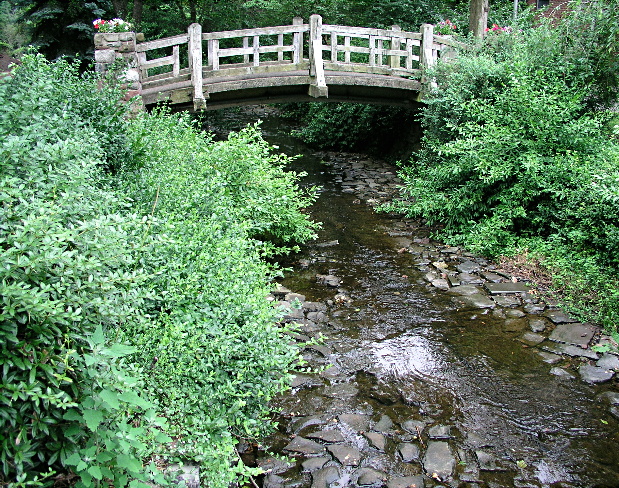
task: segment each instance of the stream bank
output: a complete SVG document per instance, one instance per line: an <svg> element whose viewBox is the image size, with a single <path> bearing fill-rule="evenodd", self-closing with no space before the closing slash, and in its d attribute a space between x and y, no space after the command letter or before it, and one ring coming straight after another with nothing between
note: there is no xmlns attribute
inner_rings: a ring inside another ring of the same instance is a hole
<svg viewBox="0 0 619 488"><path fill-rule="evenodd" d="M521 282L484 259L429 239L428 230L414 221L373 212L372 206L395 195L399 183L393 166L356 154L312 153L289 136L288 125L271 116L262 125L266 139L288 154L303 154L293 169L308 171L307 184L321 186L319 202L310 210L312 217L325 223L318 239L287 264L294 271L285 277L271 299L289 310L283 320L300 323L295 341L319 340L304 348L304 357L313 371L296 376L292 391L273 402L279 414L279 429L257 450L248 444L240 447L247 463L255 462L268 473L259 481L264 488L373 486L547 487L619 487L618 389L616 356L596 354L589 346L601 338L595 327L576 323L551 304L546 304ZM288 455L289 461L277 460L271 453Z"/></svg>

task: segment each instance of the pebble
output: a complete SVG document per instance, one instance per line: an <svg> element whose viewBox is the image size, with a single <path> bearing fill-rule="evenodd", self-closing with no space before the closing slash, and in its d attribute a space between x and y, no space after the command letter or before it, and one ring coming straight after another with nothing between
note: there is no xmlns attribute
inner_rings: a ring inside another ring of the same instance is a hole
<svg viewBox="0 0 619 488"><path fill-rule="evenodd" d="M585 382L593 384L602 383L609 381L614 376L614 372L596 366L586 365L581 365L579 368L579 373L581 377Z"/></svg>
<svg viewBox="0 0 619 488"><path fill-rule="evenodd" d="M420 457L420 451L418 446L414 444L410 443L400 443L397 448L397 452L401 455L402 461L408 463L408 462L419 461Z"/></svg>
<svg viewBox="0 0 619 488"><path fill-rule="evenodd" d="M309 434L306 434L307 437L311 439L316 439L325 442L329 443L342 442L345 440L343 436L339 430L323 430Z"/></svg>
<svg viewBox="0 0 619 488"><path fill-rule="evenodd" d="M318 443L302 437L297 435L286 447L285 445L284 450L292 452L296 452L304 455L321 454L325 454L325 447Z"/></svg>
<svg viewBox="0 0 619 488"><path fill-rule="evenodd" d="M357 484L361 486L380 484L387 480L387 476L384 472L376 470L372 468L363 468L356 472L358 476L357 480Z"/></svg>
<svg viewBox="0 0 619 488"><path fill-rule="evenodd" d="M375 432L366 432L364 435L367 439L369 441L370 445L383 452L385 448L385 435Z"/></svg>
<svg viewBox="0 0 619 488"><path fill-rule="evenodd" d="M441 480L449 477L452 475L456 462L455 458L447 442L439 441L433 441L428 443L428 447L423 459L423 466L425 471L428 476L433 477L433 475L437 475Z"/></svg>
<svg viewBox="0 0 619 488"><path fill-rule="evenodd" d="M328 451L344 466L356 466L360 464L361 458L361 452L357 449L353 447L347 445L341 444L334 444L327 447Z"/></svg>

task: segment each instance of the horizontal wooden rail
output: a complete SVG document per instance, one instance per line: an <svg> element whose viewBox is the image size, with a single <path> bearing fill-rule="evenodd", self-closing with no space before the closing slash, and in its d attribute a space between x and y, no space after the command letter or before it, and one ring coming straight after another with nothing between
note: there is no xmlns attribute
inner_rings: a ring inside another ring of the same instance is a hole
<svg viewBox="0 0 619 488"><path fill-rule="evenodd" d="M195 106L202 106L209 97L208 87L219 80L228 80L234 77L275 77L280 84L287 73L299 73L305 71L310 80L309 95L320 97L328 97L327 81L330 72L363 76L390 76L396 78L421 78L423 69L432 66L440 56L449 56L464 45L448 37L435 35L431 25L423 25L420 32L405 32L397 26L387 29L370 28L323 24L320 16L312 15L308 24L296 17L291 25L203 33L199 24L192 24L186 34L136 44L135 48L140 79L143 89L152 91L170 86L181 87L190 86ZM428 86L432 80L423 80ZM304 45L308 50L305 54Z"/></svg>

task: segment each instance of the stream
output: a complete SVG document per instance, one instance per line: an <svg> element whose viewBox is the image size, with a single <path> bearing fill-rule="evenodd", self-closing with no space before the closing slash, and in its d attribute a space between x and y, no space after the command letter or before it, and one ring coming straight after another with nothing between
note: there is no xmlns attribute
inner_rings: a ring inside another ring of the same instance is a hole
<svg viewBox="0 0 619 488"><path fill-rule="evenodd" d="M283 265L291 268L272 297L289 308L287 319L302 324L294 340L320 339L303 350L310 371L296 376L292 390L274 401L279 428L257 448L247 445L242 457L267 471L254 482L264 488L417 487L619 487L618 378L607 381L584 381L579 372L583 366L594 367L599 356L582 343L560 340L559 334L581 326L528 292L488 294L485 283L513 286L514 280L483 259L430 240L426 229L410 219L375 212L371 205L397 192L396 168L363 155L313 152L291 136L287 122L266 113L261 124L265 139L288 155L302 154L291 168L309 173L302 184L320 186L320 197L309 213L324 225L317 239ZM247 124L247 113L238 116Z"/></svg>

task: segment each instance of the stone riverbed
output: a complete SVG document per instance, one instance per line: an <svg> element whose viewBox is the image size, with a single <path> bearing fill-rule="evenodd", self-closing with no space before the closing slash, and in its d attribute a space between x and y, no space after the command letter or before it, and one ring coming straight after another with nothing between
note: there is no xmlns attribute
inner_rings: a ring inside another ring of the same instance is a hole
<svg viewBox="0 0 619 488"><path fill-rule="evenodd" d="M428 229L413 220L374 212L373 207L397 196L401 184L394 166L361 155L311 151L290 136L290 127L265 108L236 115L245 124L251 116L264 118L262 129L266 139L288 155L303 154L292 169L309 172L304 184L320 186L320 199L310 211L313 218L324 223L320 236L284 265L292 269L268 298L284 312L283 322L298 323L298 330L289 337L302 347L308 370L295 376L291 391L273 402L280 428L268 438L257 442L243 442L237 447L245 463L262 467L266 473L249 484L265 488L422 487L553 487L619 487L619 357L595 352L591 346L612 342L594 326L577 322L541 296L525 280L476 255L431 240Z"/></svg>

